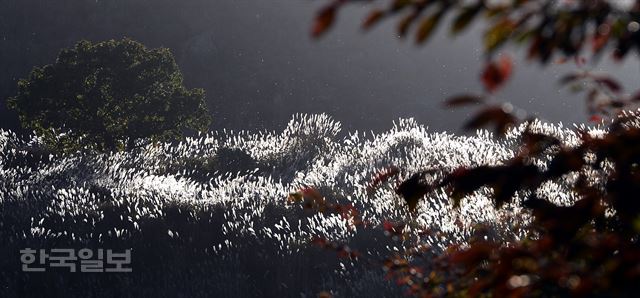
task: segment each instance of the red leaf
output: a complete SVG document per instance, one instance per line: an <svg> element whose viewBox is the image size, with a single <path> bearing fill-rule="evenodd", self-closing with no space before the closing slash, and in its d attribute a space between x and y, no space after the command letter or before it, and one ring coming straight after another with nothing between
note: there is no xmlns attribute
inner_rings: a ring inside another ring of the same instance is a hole
<svg viewBox="0 0 640 298"><path fill-rule="evenodd" d="M591 122L599 123L602 122L603 118L601 116L597 115L592 115L589 119L590 123Z"/></svg>
<svg viewBox="0 0 640 298"><path fill-rule="evenodd" d="M391 236L397 236L402 235L405 225L400 223L394 223L387 220L386 219L383 223L383 229L386 235Z"/></svg>
<svg viewBox="0 0 640 298"><path fill-rule="evenodd" d="M312 36L318 38L329 29L333 23L335 19L337 8L335 5L330 5L319 12L316 18L312 31Z"/></svg>
<svg viewBox="0 0 640 298"><path fill-rule="evenodd" d="M513 64L511 58L508 56L504 55L497 61L491 62L487 64L482 74L481 78L486 90L491 93L495 91L502 86L511 75L513 68Z"/></svg>
<svg viewBox="0 0 640 298"><path fill-rule="evenodd" d="M611 31L610 29L603 32L599 31L593 38L592 43L592 50L595 54L601 51L607 43L609 39ZM609 27L608 23L606 26ZM601 27L603 26L602 24Z"/></svg>
<svg viewBox="0 0 640 298"><path fill-rule="evenodd" d="M363 29L368 29L379 22L384 16L386 12L379 10L374 10L368 15L363 24Z"/></svg>

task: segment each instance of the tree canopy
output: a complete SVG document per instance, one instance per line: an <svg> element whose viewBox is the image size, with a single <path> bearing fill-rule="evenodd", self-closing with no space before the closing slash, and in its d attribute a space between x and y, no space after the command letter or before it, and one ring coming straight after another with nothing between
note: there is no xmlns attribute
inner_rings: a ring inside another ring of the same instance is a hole
<svg viewBox="0 0 640 298"><path fill-rule="evenodd" d="M166 48L148 49L143 45L130 39L99 42L80 41L72 48L62 50L53 64L34 68L28 78L20 80L18 94L8 99L8 106L18 112L21 123L26 128L31 129L51 142L60 134L64 135L63 142L67 145L88 146L103 150L113 150L133 147L137 139L146 138L165 140L181 136L187 129L206 130L211 119L205 105L203 89L187 89L183 84L183 77L170 51Z"/></svg>

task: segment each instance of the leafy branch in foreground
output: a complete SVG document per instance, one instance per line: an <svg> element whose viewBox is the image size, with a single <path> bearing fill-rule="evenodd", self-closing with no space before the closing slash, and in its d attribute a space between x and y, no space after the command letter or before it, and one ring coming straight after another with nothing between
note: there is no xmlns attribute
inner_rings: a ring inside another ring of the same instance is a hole
<svg viewBox="0 0 640 298"><path fill-rule="evenodd" d="M510 296L628 296L640 290L640 286L635 282L640 278L640 202L635 199L640 190L640 132L638 114L629 112L625 117L618 117L603 136L595 136L586 132L582 133L579 145L571 148L555 137L535 132L527 127L521 138L521 145L516 156L499 165L457 169L430 184L421 178L432 173L428 171L414 174L408 179L394 183L397 194L404 198L410 212L415 212L419 200L435 190L444 189L456 204L484 188L490 188L496 208L513 203L520 205L534 218L527 228L529 235L518 241L496 241L485 237L482 224L475 227L476 236L471 237L467 243L456 244L443 251L438 251L423 243L422 237L438 237L437 233L420 228L413 223L412 215L400 222L385 221L382 228L387 236L407 244L403 250L376 261L397 284L406 288L410 294L424 297L439 296L468 296L491 295L497 297ZM326 199L316 189L306 188L292 196L305 203L306 208L322 212L336 212L350 219L356 229L367 224L347 206L325 203ZM568 181L579 199L571 205L559 206L539 197L537 192L545 184L559 179ZM339 256L350 258L369 258L351 250L348 244L331 242L324 239L315 239L314 243L325 249L335 250ZM375 189L381 182L399 174L399 169L390 168L373 177L371 183ZM549 161L541 165L535 162L542 159Z"/></svg>
<svg viewBox="0 0 640 298"><path fill-rule="evenodd" d="M451 0L389 0L387 1L365 1L365 2L386 3L385 8L373 8L363 22L363 29L369 29L384 19L399 18L397 25L397 34L403 38L413 29L417 44L426 42L447 14L452 14L453 18L449 28L452 34L459 34L475 20L483 17L488 25L483 37L484 49L488 55L492 55L509 42L527 44L529 57L538 59L542 63L548 63L555 52L559 52L567 56L574 56L589 46L595 56L601 54L607 46L612 46L615 58L622 58L634 48L639 46L637 37L640 29L640 6L636 3L625 4L620 1L595 0L589 1L518 0L510 1L500 1L478 0L473 1ZM312 33L315 37L319 37L327 31L335 21L340 8L351 3L363 2L362 0L332 0L317 14Z"/></svg>
<svg viewBox="0 0 640 298"><path fill-rule="evenodd" d="M428 254L418 245L408 248L405 254L391 257L384 268L413 294L426 297L437 296L600 296L632 296L640 290L640 242L640 203L636 198L640 190L640 114L627 110L637 102L637 95L623 94L621 85L611 78L582 70L560 80L564 84L572 84L577 91L587 90L587 104L593 120L600 121L602 116L611 117L612 121L600 135L577 130L580 137L576 146L567 146L557 137L537 132L528 126L516 144L518 155L499 164L457 168L431 184L425 181L428 172L418 173L397 184L396 193L404 198L411 212L421 199L434 191L444 189L455 204L484 189L489 189L496 208L515 203L533 216L528 236L516 241L499 242L482 237L472 238L466 245L450 247L447 251L434 255ZM476 18L483 15L488 25L483 40L488 63L480 76L487 94L455 96L446 103L451 106L483 103L506 82L512 72L511 59L503 55L496 57L500 49L511 42L528 46L527 57L547 65L557 53L563 56L560 60L574 59L579 67L587 60L579 55L590 47L592 59L598 59L608 48L615 59L620 60L640 45L640 1L630 1L626 6L616 1L577 1L523 0L507 1L389 0L387 8L373 9L363 23L366 30L385 18L399 17L398 35L405 36L413 29L417 44L426 42L448 13L455 15L450 28L452 34L459 34ZM508 133L519 120L505 104L487 107L467 123L466 127L472 129L493 124L499 134ZM569 184L569 192L580 198L572 204L560 206L539 197L539 191L544 185L559 180ZM321 11L315 22L313 35L319 37L332 26L340 7L357 0L333 0Z"/></svg>
<svg viewBox="0 0 640 298"><path fill-rule="evenodd" d="M491 293L499 297L506 295L570 295L621 296L630 295L640 290L636 282L640 276L640 247L638 241L640 230L640 202L635 199L640 190L640 173L637 166L640 161L640 130L636 113L631 113L617 119L603 137L594 137L586 133L582 134L581 144L573 149L558 145L561 141L548 136L541 138L526 132L520 154L501 166L481 167L457 171L442 180L438 185L448 187L455 201L485 186L493 188L495 203L499 206L512 200L517 192L526 193L521 204L533 213L532 236L524 241L504 244L480 241L449 254L448 260L452 267L461 266L464 270L460 282L453 283L472 294ZM537 197L535 190L545 182L560 178L567 179L571 175L575 176L572 191L580 195L581 199L571 206L558 206ZM535 147L553 150L548 166L541 168L534 165L533 160L543 151L530 149Z"/></svg>
<svg viewBox="0 0 640 298"><path fill-rule="evenodd" d="M579 67L584 66L587 60L597 61L605 52L610 52L615 60L620 61L634 49L640 49L640 4L636 1L623 2L602 0L581 1L529 0L499 1L477 0L472 1L450 0L398 0L376 1L365 1L376 5L363 22L363 29L369 29L386 19L397 19L397 34L402 38L413 30L417 44L426 43L439 24L445 21L448 14L453 16L450 26L450 34L458 35L476 20L483 19L487 25L483 37L484 50L487 62L480 76L486 95L464 94L451 97L449 105L460 105L484 103L507 82L513 72L513 64L510 57L500 51L510 44L527 46L527 59L536 60L545 65L553 61L563 63L573 59ZM332 0L317 14L312 31L313 36L320 37L330 29L337 19L340 9L346 5L363 1L357 0ZM469 123L468 127L473 128L487 123L487 117L502 118L496 128L496 132L504 132L508 126L520 119L511 115L510 110L500 105L488 106L478 114L475 122ZM617 100L598 100L599 108L593 108L591 104L599 93L591 92L587 97L591 119L595 121L599 120L606 109L619 109L624 101ZM619 84L607 77L602 77L594 82L616 92L605 94L610 98L619 94ZM564 78L560 83L567 83Z"/></svg>

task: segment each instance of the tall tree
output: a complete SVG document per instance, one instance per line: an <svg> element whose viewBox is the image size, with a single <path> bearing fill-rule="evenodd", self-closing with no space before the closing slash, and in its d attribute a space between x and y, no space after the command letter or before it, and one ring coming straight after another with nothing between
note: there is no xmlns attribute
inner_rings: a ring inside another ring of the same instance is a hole
<svg viewBox="0 0 640 298"><path fill-rule="evenodd" d="M205 105L203 89L187 89L183 84L182 75L170 51L165 48L147 49L144 45L129 39L119 41L113 40L95 43L80 40L73 48L62 50L54 64L34 68L29 77L19 81L19 90L17 95L8 99L8 106L18 112L22 125L52 142L61 134L68 145L90 146L103 150L125 149L134 146L136 140L143 138L165 140L181 136L187 129L206 130L211 119Z"/></svg>

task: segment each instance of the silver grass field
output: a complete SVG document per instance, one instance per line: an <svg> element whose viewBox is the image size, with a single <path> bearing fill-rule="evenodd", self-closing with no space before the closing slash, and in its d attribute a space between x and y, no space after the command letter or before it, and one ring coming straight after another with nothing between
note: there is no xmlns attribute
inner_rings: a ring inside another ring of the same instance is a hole
<svg viewBox="0 0 640 298"><path fill-rule="evenodd" d="M518 138L525 126L514 128L505 137L495 137L483 130L468 137L434 132L410 119L398 119L386 133L341 132L341 123L322 115L294 115L283 131L242 132L220 131L189 138L179 143L149 143L131 151L111 153L79 152L61 154L50 152L38 137L20 137L10 131L0 131L0 253L0 297L49 295L72 297L159 296L180 293L184 297L226 297L255 296L314 297L320 291L330 291L338 297L377 297L402 295L401 290L386 280L379 261L417 242L430 245L435 253L452 244L463 244L476 235L478 225L486 227L483 235L503 242L524 238L530 216L514 203L496 210L489 198L490 190L484 189L463 200L459 208L455 208L443 190L438 190L422 199L415 214L410 214L402 198L395 194L394 185L420 171L431 170L432 181L461 166L496 165L513 156ZM21 272L19 249L32 248L132 248L132 274L83 274L52 270L37 274ZM330 212L314 212L287 200L288 194L312 186L329 200L354 206L370 225L356 228L352 220ZM560 205L570 204L577 198L567 188L574 177L567 176L535 190L540 196ZM358 260L338 258L335 253L309 244L316 236L347 245L363 254ZM560 137L569 146L577 145L578 138L573 128L537 122L532 127L537 131ZM411 243L385 236L382 224L386 221L406 221L406 232L414 234ZM400 168L400 175L371 190L368 185L375 173L392 166ZM422 237L414 232L423 229L438 232ZM594 136L603 132L600 128L588 128ZM546 159L534 161L539 167L545 167Z"/></svg>

